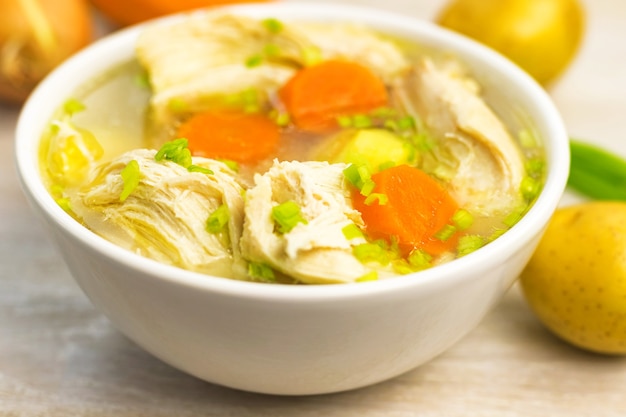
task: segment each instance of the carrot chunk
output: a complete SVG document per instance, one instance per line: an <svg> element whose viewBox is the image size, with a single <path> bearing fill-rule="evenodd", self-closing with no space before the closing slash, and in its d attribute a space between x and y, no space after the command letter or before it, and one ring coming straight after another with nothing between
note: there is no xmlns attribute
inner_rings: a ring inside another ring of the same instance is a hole
<svg viewBox="0 0 626 417"><path fill-rule="evenodd" d="M371 178L375 184L372 195L385 195L385 199L369 199L358 190L354 191L352 197L354 208L361 212L366 228L366 232L374 239L382 238L388 240L393 237L397 238L400 249L406 255L414 249L421 249L433 255L437 255L455 248L458 240L457 233L449 233L452 223L452 217L458 209L458 204L438 182L420 169L406 165L399 165L373 174Z"/></svg>
<svg viewBox="0 0 626 417"><path fill-rule="evenodd" d="M388 104L388 95L384 83L368 68L358 63L338 60L328 60L313 66L307 67L297 72L279 91L279 97L283 103L297 128L317 132L328 131L337 126L337 117L344 115L365 113Z"/></svg>
<svg viewBox="0 0 626 417"><path fill-rule="evenodd" d="M187 138L189 147L193 155L211 158L232 160L240 163L256 163L272 155L277 149L280 137L279 127L267 117L261 114L252 113L252 114L231 110L213 110L194 115L179 126L177 136Z"/></svg>

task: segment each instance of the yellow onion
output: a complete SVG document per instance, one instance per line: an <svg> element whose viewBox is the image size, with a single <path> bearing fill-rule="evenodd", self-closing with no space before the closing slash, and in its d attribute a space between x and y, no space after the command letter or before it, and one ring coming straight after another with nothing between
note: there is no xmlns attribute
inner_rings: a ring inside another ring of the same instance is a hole
<svg viewBox="0 0 626 417"><path fill-rule="evenodd" d="M93 35L93 28L89 6L85 0L0 0L0 100L22 103L38 83L57 65L90 42Z"/></svg>

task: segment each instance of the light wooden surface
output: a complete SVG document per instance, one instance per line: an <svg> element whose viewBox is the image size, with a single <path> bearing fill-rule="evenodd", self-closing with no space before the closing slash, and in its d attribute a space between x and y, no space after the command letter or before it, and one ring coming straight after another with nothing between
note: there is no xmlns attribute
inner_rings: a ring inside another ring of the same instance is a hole
<svg viewBox="0 0 626 417"><path fill-rule="evenodd" d="M450 350L423 367L388 382L352 392L315 397L289 398L266 396L235 391L205 383L173 369L150 356L116 331L91 305L75 283L28 206L18 185L13 162L13 132L19 109L0 106L0 416L86 416L213 416L217 417L280 416L300 417L323 416L403 417L408 416L441 417L588 416L599 417L626 416L626 358L601 357L577 350L552 337L530 313L516 286L478 328ZM586 4L588 20L587 35L581 52L566 75L550 91L573 136L594 141L626 157L626 24L626 3L621 0L587 0ZM444 2L439 0L354 1L431 19ZM575 196L565 195L563 205L577 200Z"/></svg>

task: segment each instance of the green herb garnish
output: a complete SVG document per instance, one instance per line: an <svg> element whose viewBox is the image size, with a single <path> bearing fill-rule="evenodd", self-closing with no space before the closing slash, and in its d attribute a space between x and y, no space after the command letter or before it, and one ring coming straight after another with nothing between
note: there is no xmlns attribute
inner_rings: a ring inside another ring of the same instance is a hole
<svg viewBox="0 0 626 417"><path fill-rule="evenodd" d="M415 270L419 270L429 268L431 265L432 260L432 256L425 251L421 249L414 249L408 256L407 260L410 266Z"/></svg>
<svg viewBox="0 0 626 417"><path fill-rule="evenodd" d="M274 57L279 56L281 51L279 46L275 44L266 44L263 48L263 54L267 57Z"/></svg>
<svg viewBox="0 0 626 417"><path fill-rule="evenodd" d="M457 252L459 256L464 256L478 249L483 246L484 246L485 242L484 238L478 235L466 235L460 237L457 247Z"/></svg>
<svg viewBox="0 0 626 417"><path fill-rule="evenodd" d="M300 206L295 201L289 200L272 208L272 217L277 226L278 231L284 234L290 231L299 223L308 224L307 220L302 216Z"/></svg>
<svg viewBox="0 0 626 417"><path fill-rule="evenodd" d="M390 257L387 250L380 245L376 243L363 243L353 247L353 254L359 261L363 263L372 262L376 262L382 265L388 264L390 260Z"/></svg>
<svg viewBox="0 0 626 417"><path fill-rule="evenodd" d="M275 282L276 278L273 269L268 265L263 263L257 262L250 262L248 265L248 274L251 278L259 280L265 282Z"/></svg>
<svg viewBox="0 0 626 417"><path fill-rule="evenodd" d="M134 82L139 88L144 89L150 89L151 87L150 78L147 72L143 72L139 74L137 74L134 78Z"/></svg>
<svg viewBox="0 0 626 417"><path fill-rule="evenodd" d="M364 203L367 205L373 205L376 201L378 205L385 205L388 203L389 199L387 195L382 193L369 193L365 199Z"/></svg>
<svg viewBox="0 0 626 417"><path fill-rule="evenodd" d="M452 217L452 221L456 227L460 230L465 230L469 228L474 223L474 218L472 214L468 211L464 209L458 209Z"/></svg>
<svg viewBox="0 0 626 417"><path fill-rule="evenodd" d="M435 233L434 237L444 242L451 238L456 232L458 228L454 226L449 224L445 224L437 233Z"/></svg>
<svg viewBox="0 0 626 417"><path fill-rule="evenodd" d="M526 201L533 201L537 197L540 192L542 188L542 182L530 176L525 176L522 180L520 187L521 192Z"/></svg>
<svg viewBox="0 0 626 417"><path fill-rule="evenodd" d="M185 138L181 138L165 143L155 155L155 161L169 160L178 164L186 168L190 167L192 164L192 159L190 150L188 148L188 140Z"/></svg>
<svg viewBox="0 0 626 417"><path fill-rule="evenodd" d="M217 233L221 232L228 223L230 216L230 212L227 205L222 204L215 210L210 214L206 222L206 228L208 232L213 233Z"/></svg>
<svg viewBox="0 0 626 417"><path fill-rule="evenodd" d="M342 232L346 239L350 240L358 238L362 238L364 237L363 233L359 227L356 224L352 223L342 228Z"/></svg>
<svg viewBox="0 0 626 417"><path fill-rule="evenodd" d="M275 18L267 18L262 21L263 26L267 29L267 31L273 34L275 34L280 33L283 29L283 25L281 21Z"/></svg>
<svg viewBox="0 0 626 417"><path fill-rule="evenodd" d="M249 57L245 62L245 66L249 68L252 68L260 66L263 62L264 59L262 55L256 55Z"/></svg>
<svg viewBox="0 0 626 417"><path fill-rule="evenodd" d="M193 165L188 166L187 169L190 172L197 172L209 175L211 175L215 173L210 169L200 166L192 164Z"/></svg>
<svg viewBox="0 0 626 417"><path fill-rule="evenodd" d="M86 106L81 102L77 99L71 98L64 103L63 108L64 112L69 115L71 116L75 114L85 110Z"/></svg>
<svg viewBox="0 0 626 417"><path fill-rule="evenodd" d="M124 202L127 198L136 188L139 184L140 180L140 168L138 162L135 160L131 160L122 170L120 174L122 178L123 182L123 189L120 195L120 201Z"/></svg>

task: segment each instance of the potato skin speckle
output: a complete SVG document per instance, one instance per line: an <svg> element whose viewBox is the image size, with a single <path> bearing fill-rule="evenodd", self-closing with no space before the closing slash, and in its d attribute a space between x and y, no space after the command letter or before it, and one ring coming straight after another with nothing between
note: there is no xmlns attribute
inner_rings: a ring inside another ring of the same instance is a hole
<svg viewBox="0 0 626 417"><path fill-rule="evenodd" d="M618 355L626 355L626 202L593 201L558 209L551 220L539 245L520 277L522 291L531 308L548 329L564 340L580 348L599 353Z"/></svg>

